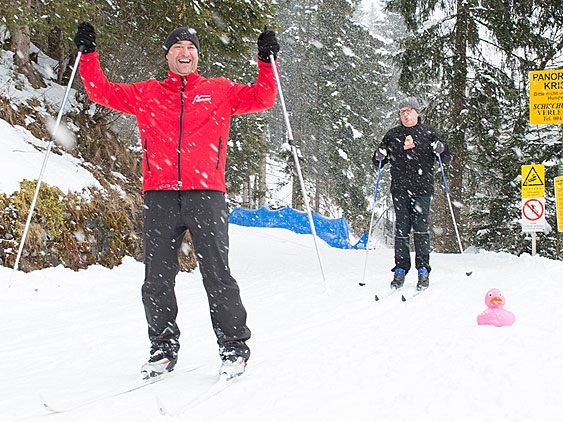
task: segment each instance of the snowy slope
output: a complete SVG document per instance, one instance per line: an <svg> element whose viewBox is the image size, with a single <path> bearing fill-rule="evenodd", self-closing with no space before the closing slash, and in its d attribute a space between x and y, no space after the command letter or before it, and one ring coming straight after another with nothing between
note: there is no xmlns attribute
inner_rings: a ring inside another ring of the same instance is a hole
<svg viewBox="0 0 563 422"><path fill-rule="evenodd" d="M27 129L21 126L13 126L0 118L0 166L2 170L0 181L0 192L9 195L20 189L20 182L25 179L37 180L40 174L49 140L39 140ZM0 49L0 96L10 99L11 106L16 112L21 104L39 104L32 107L47 119L50 125L49 130L53 133L55 117L60 110L60 104L65 88L51 81L45 80L46 87L34 90L24 76L14 73L13 53ZM51 152L48 159L43 181L52 186L56 186L64 192L79 192L90 186L102 189L100 184L89 171L83 167L84 162L65 152L60 151L57 153ZM69 146L74 142L74 135L68 127L77 131L76 125L63 119L56 132L56 143ZM44 76L51 75L57 63L37 50L39 63L36 67ZM75 90L71 89L65 109L66 113L79 110ZM36 121L32 116L26 116L26 124Z"/></svg>
<svg viewBox="0 0 563 422"><path fill-rule="evenodd" d="M320 241L330 294L325 291L310 237L283 230L231 226L231 269L239 282L253 335L250 344L253 354L246 374L227 389L195 407L178 410L206 390L215 380L219 362L199 272L179 275L177 283L182 347L176 374L166 380L130 394L100 400L67 413L50 415L41 407L40 392L52 406L63 407L132 383L149 352L140 293L144 266L130 259L113 270L97 267L78 272L57 268L22 274L0 267L0 306L2 318L0 352L0 413L5 421L308 421L557 421L563 411L561 399L563 320L561 272L563 263L536 257L483 252L464 256L434 254L430 290L409 302L402 303L397 295L376 303L372 295L385 289L391 278L392 250L382 247L370 251L367 286L359 287L365 252L334 249ZM502 289L507 299L506 308L516 313L517 321L513 327L476 326L476 317L484 308L484 295L491 286ZM159 397L174 416L161 416L156 405ZM407 282L414 287L415 274L408 274ZM467 278L464 268L473 269L473 275ZM199 365L195 372L181 372Z"/></svg>
<svg viewBox="0 0 563 422"><path fill-rule="evenodd" d="M0 152L3 177L0 178L0 192L9 195L20 189L20 182L25 179L32 180L37 180L40 174L48 143L35 138L27 129L19 126L15 127L0 118ZM71 191L78 192L87 187L92 186L102 189L100 184L91 173L81 166L82 161L64 152L59 155L52 152L49 156L43 181L52 186L56 186L67 193Z"/></svg>

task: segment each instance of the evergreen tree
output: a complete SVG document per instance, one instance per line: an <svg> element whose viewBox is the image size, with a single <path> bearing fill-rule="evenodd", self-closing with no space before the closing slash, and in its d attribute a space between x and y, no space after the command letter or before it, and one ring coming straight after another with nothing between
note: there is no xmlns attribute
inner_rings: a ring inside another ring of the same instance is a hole
<svg viewBox="0 0 563 422"><path fill-rule="evenodd" d="M320 0L303 2L287 1L280 5L279 21L283 28L284 50L281 70L283 78L294 136L302 154L302 167L313 208L325 214L334 209L340 209L356 229L367 230L367 199L371 196L373 169L370 158L377 140L382 137L382 128L379 123L383 120L388 108L388 97L386 88L391 72L382 62L380 51L382 44L370 35L367 30L352 20L359 2L350 2L343 0ZM293 207L299 206L298 196L294 195ZM273 129L273 134L283 133L282 129ZM299 189L298 182L293 182L294 189ZM280 120L272 123L279 128Z"/></svg>

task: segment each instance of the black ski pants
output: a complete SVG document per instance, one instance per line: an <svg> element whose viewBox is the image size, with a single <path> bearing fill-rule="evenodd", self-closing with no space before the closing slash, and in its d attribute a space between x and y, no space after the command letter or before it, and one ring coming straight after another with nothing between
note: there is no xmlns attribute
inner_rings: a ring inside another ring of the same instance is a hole
<svg viewBox="0 0 563 422"><path fill-rule="evenodd" d="M185 232L189 230L192 237L199 266L208 299L212 324L219 346L220 353L222 357L234 354L248 359L250 352L246 344L251 334L246 324L247 314L240 297L239 288L235 279L231 276L228 261L229 242L228 235L228 217L224 193L217 191L147 191L144 196L144 247L145 279L142 288L142 298L145 310L152 350L159 349L176 355L180 346L179 342L180 332L176 322L178 307L174 289L176 277L179 271L178 254Z"/></svg>
<svg viewBox="0 0 563 422"><path fill-rule="evenodd" d="M415 267L418 269L425 266L428 271L431 270L429 262L430 249L429 228L429 216L432 194L417 195L410 192L393 192L392 197L394 206L396 222L395 223L395 269L399 267L404 269L408 272L410 270L411 264L409 245L409 236L412 228L414 234L415 258Z"/></svg>

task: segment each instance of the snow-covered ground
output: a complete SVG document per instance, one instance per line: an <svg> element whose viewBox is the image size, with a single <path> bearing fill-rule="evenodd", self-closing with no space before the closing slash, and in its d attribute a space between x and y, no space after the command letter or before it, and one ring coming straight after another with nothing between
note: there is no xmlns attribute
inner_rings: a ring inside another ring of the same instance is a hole
<svg viewBox="0 0 563 422"><path fill-rule="evenodd" d="M54 407L64 408L135 382L140 366L148 356L148 342L140 293L144 266L130 258L113 270L95 266L77 273L60 267L24 274L0 266L0 306L3 324L0 329L0 413L5 421L305 421L554 421L563 415L562 388L563 298L562 263L538 257L481 252L462 256L434 254L430 290L403 304L398 294L376 303L373 294L385 291L391 278L392 250L382 246L369 252L367 285L360 288L365 252L334 249L320 242L329 291L324 288L310 235L298 235L282 229L249 228L231 225L231 268L240 285L253 336L249 343L253 353L246 375L225 390L192 408L185 405L207 391L217 377L219 361L199 272L179 275L177 282L182 347L176 373L164 381L121 396L103 398L64 414L49 414L41 405L40 394ZM517 318L513 327L477 326L475 317L485 309L484 296L490 287L501 288L507 299L506 306ZM172 415L160 416L156 399L160 399ZM409 290L414 288L415 274L407 275ZM465 268L474 272L466 277Z"/></svg>
<svg viewBox="0 0 563 422"><path fill-rule="evenodd" d="M0 152L2 168L2 176L0 180L0 191L8 195L20 189L20 182L25 179L32 180L38 179L44 159L48 142L39 140L26 129L20 126L15 127L0 118ZM89 171L81 166L82 161L64 152L60 155L50 152L43 180L48 184L59 187L65 192L73 191L78 192L89 186L102 187Z"/></svg>

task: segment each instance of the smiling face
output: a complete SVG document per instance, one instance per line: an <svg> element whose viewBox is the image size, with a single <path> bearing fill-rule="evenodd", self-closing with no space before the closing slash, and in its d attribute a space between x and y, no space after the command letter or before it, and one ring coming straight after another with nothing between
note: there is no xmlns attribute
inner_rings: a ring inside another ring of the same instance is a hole
<svg viewBox="0 0 563 422"><path fill-rule="evenodd" d="M177 42L171 46L166 56L166 57L170 71L181 76L185 76L195 72L197 68L199 58L196 46L191 41L185 40Z"/></svg>

